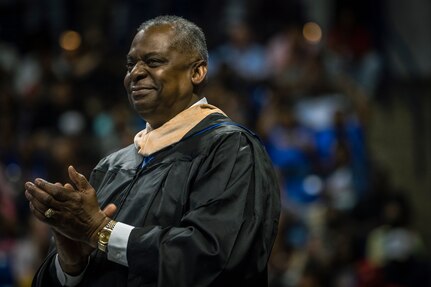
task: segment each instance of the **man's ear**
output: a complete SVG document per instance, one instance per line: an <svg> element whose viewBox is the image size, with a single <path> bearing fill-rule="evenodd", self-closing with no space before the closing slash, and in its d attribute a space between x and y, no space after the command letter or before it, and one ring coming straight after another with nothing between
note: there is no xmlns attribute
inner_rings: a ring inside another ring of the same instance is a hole
<svg viewBox="0 0 431 287"><path fill-rule="evenodd" d="M201 61L196 62L193 66L191 78L193 84L196 86L202 83L204 80L206 76L207 72L207 62L203 60L199 60Z"/></svg>

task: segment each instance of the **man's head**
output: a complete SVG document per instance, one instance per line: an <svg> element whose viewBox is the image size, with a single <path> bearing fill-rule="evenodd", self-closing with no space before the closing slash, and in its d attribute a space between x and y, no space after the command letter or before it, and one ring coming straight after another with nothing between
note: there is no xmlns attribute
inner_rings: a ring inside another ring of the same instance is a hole
<svg viewBox="0 0 431 287"><path fill-rule="evenodd" d="M124 84L129 96L129 100L135 109L153 128L157 128L191 105L199 99L198 90L206 78L208 53L203 32L194 24L180 17L172 16L161 16L143 23L134 38L127 56L127 73L124 80Z"/></svg>
<svg viewBox="0 0 431 287"><path fill-rule="evenodd" d="M139 26L138 31L145 30L150 27L162 25L167 25L171 26L175 34L172 40L171 46L175 48L182 52L191 56L195 55L199 55L200 59L205 60L203 61L208 62L208 52L206 44L205 36L202 30L198 26L191 22L180 17L176 16L166 15L168 16L160 16L153 19L148 20L144 22Z"/></svg>

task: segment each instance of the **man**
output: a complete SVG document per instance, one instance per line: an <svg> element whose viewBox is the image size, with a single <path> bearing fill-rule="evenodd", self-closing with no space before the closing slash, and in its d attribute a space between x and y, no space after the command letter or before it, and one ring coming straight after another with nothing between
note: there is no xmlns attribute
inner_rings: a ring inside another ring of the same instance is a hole
<svg viewBox="0 0 431 287"><path fill-rule="evenodd" d="M267 286L267 263L276 233L280 207L278 186L270 161L259 141L252 133L235 124L217 108L206 103L199 93L206 76L208 55L204 35L199 27L184 19L174 16L161 16L143 23L139 28L127 56L127 72L124 83L132 106L147 123L146 129L138 133L131 145L102 159L93 171L89 181L70 166L69 175L73 184L53 184L41 179L26 183L26 194L34 216L52 227L55 245L38 271L33 282L33 286Z"/></svg>

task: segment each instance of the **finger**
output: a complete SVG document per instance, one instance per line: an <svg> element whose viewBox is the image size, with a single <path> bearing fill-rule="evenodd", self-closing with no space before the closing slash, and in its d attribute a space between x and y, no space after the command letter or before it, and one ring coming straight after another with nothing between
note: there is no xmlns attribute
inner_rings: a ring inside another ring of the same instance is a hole
<svg viewBox="0 0 431 287"><path fill-rule="evenodd" d="M108 204L103 210L103 211L107 217L113 217L117 209L116 205L112 203Z"/></svg>
<svg viewBox="0 0 431 287"><path fill-rule="evenodd" d="M70 190L71 191L75 191L75 189L72 185L68 183L64 184L64 185L58 182L54 184L57 186L60 186L65 188L66 189Z"/></svg>
<svg viewBox="0 0 431 287"><path fill-rule="evenodd" d="M47 206L57 206L63 204L59 201L49 193L30 182L25 183L26 192L26 196L29 200L36 199L40 202Z"/></svg>
<svg viewBox="0 0 431 287"><path fill-rule="evenodd" d="M34 209L38 211L42 214L43 214L50 208L35 198L34 197L30 200L29 200L32 205L34 208Z"/></svg>
<svg viewBox="0 0 431 287"><path fill-rule="evenodd" d="M70 190L73 191L77 191L75 189L71 184L67 183L64 185L65 188Z"/></svg>
<svg viewBox="0 0 431 287"><path fill-rule="evenodd" d="M25 192L25 195L29 201L29 206L31 211L35 217L41 221L45 222L49 221L49 219L45 214L46 211L50 208L36 199L36 198L31 195L27 189Z"/></svg>
<svg viewBox="0 0 431 287"><path fill-rule="evenodd" d="M85 176L77 172L75 168L73 166L69 166L68 170L70 179L71 179L74 184L75 184L79 191L85 191L92 187L91 186L85 177Z"/></svg>
<svg viewBox="0 0 431 287"><path fill-rule="evenodd" d="M30 203L34 206L33 207L41 205L41 204L36 198L32 196L30 192L27 190L25 190L25 196L29 202ZM44 207L39 207L37 208L40 212L41 211L45 209L41 209ZM34 202L37 202L37 204L32 203Z"/></svg>
<svg viewBox="0 0 431 287"><path fill-rule="evenodd" d="M44 214L44 212L42 212L35 208L32 202L30 202L29 205L29 207L33 215L39 220L43 222L47 222L49 220Z"/></svg>
<svg viewBox="0 0 431 287"><path fill-rule="evenodd" d="M64 187L60 185L53 184L42 179L38 178L37 178L34 183L35 186L40 190L50 195L57 200L63 202L67 201L71 199L70 193L66 191Z"/></svg>

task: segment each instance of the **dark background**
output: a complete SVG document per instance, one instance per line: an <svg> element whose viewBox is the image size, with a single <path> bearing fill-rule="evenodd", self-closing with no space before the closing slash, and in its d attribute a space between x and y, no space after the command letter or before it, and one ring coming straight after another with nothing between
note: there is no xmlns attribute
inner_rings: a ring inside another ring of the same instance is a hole
<svg viewBox="0 0 431 287"><path fill-rule="evenodd" d="M431 176L431 99L431 2L424 0L401 1L305 0L242 0L110 1L0 0L0 286L27 286L46 250L50 230L30 217L23 186L25 181L40 177L53 181L68 181L65 173L68 165L73 164L86 176L102 156L131 143L135 133L144 127L144 122L135 115L129 106L122 82L125 72L125 57L137 27L146 19L163 14L175 14L193 21L205 31L210 52L210 77L204 93L211 102L225 110L231 117L259 133L265 143L279 173L284 201L280 232L270 263L271 286L429 286L429 267ZM63 31L74 30L81 36L80 46L68 52L58 42ZM303 25L310 21L318 23L323 37L313 44L302 38ZM246 23L250 39L232 41L230 34L239 23ZM307 126L317 112L339 111L323 116L330 121L323 132L320 120ZM345 206L337 191L346 188L355 199ZM309 183L314 193L296 185L296 178L300 184Z"/></svg>

